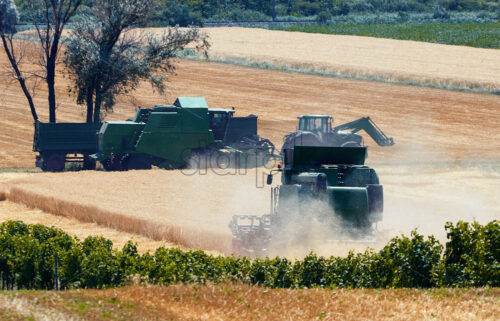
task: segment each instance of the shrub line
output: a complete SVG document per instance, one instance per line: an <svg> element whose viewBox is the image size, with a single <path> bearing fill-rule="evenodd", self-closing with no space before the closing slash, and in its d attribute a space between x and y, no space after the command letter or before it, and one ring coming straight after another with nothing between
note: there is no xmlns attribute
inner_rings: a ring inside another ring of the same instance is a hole
<svg viewBox="0 0 500 321"><path fill-rule="evenodd" d="M160 247L154 253L138 254L136 245L129 242L120 250L112 250L112 242L102 237L88 237L82 241L72 237L61 230L40 225L28 225L18 221L10 221L0 224L0 278L3 289L52 289L59 283L62 289L75 288L101 288L121 286L133 281L156 284L240 282L274 288L399 288L466 287L500 286L500 222L495 220L485 225L460 221L456 224L446 223L448 241L444 247L432 236L425 238L414 230L409 237L403 235L392 239L383 249L377 252L370 249L363 253L355 254L351 251L347 257L322 257L310 252L303 260L291 261L280 257L250 260L244 257L216 257L201 251L184 251ZM58 264L58 279L54 274L56 257Z"/></svg>

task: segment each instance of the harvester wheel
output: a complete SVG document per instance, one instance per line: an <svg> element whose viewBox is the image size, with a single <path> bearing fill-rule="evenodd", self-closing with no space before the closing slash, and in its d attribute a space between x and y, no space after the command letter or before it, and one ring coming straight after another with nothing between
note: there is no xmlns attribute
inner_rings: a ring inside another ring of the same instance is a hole
<svg viewBox="0 0 500 321"><path fill-rule="evenodd" d="M106 161L101 161L103 168L107 171L122 171L123 169L122 158L118 156L114 156L113 158L105 160Z"/></svg>
<svg viewBox="0 0 500 321"><path fill-rule="evenodd" d="M147 157L143 156L131 156L126 163L125 167L129 170L148 170L152 168L151 162L150 161Z"/></svg>
<svg viewBox="0 0 500 321"><path fill-rule="evenodd" d="M232 241L232 254L241 254L243 248L242 244L243 245L241 240L237 238L233 238Z"/></svg>
<svg viewBox="0 0 500 321"><path fill-rule="evenodd" d="M111 161L112 160L104 160L106 161L102 161L101 163L103 167L106 171L113 171L113 167Z"/></svg>
<svg viewBox="0 0 500 321"><path fill-rule="evenodd" d="M96 161L88 155L84 155L83 168L85 170L95 170L96 168Z"/></svg>
<svg viewBox="0 0 500 321"><path fill-rule="evenodd" d="M66 159L64 154L54 153L56 154L49 154L44 162L43 170L46 171L56 172L60 172L64 170L65 166Z"/></svg>

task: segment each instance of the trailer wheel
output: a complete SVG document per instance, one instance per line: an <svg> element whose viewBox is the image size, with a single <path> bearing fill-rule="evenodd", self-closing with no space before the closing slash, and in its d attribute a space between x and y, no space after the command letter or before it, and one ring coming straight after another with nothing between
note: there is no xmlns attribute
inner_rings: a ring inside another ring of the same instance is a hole
<svg viewBox="0 0 500 321"><path fill-rule="evenodd" d="M152 169L152 165L151 162L148 157L142 156L131 156L126 163L124 167L129 170L147 170Z"/></svg>
<svg viewBox="0 0 500 321"><path fill-rule="evenodd" d="M66 159L66 155L65 154L61 154L55 153L57 154L49 154L44 162L44 165L42 169L45 171L56 172L60 172L64 170L65 166Z"/></svg>

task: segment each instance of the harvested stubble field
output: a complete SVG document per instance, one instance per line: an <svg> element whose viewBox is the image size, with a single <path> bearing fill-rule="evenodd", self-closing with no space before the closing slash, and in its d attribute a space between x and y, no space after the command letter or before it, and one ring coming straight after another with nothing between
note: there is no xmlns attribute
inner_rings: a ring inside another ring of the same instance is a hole
<svg viewBox="0 0 500 321"><path fill-rule="evenodd" d="M57 292L51 291L31 291L0 293L0 313L8 320L44 319L49 315L55 320L145 320L392 320L497 320L500 314L498 289L488 289L388 290L324 290L320 289L300 290L275 290L236 284L223 284L202 286L185 286L179 285L166 287L154 286L131 286L117 289L101 290L74 290Z"/></svg>
<svg viewBox="0 0 500 321"><path fill-rule="evenodd" d="M266 199L267 193L255 187L256 171L243 175L220 176L210 172L205 175L176 171L153 170L151 171L132 171L119 173L91 172L84 172L56 174L41 174L9 182L7 186L10 191L7 199L52 213L75 218L87 222L97 222L105 226L128 232L140 234L158 240L164 240L189 247L223 251L227 253L230 249L230 235L228 225L232 214L243 211L266 212L269 202L259 202ZM262 185L263 175L260 179Z"/></svg>
<svg viewBox="0 0 500 321"><path fill-rule="evenodd" d="M500 96L455 92L441 90L321 77L301 74L240 67L225 64L194 62L182 60L177 68L178 76L172 77L166 97L153 93L149 84L144 84L131 96L121 97L113 114L108 115L107 120L122 120L131 117L135 112L137 105L150 106L156 103L171 103L178 96L204 96L212 107L226 107L235 106L238 115L259 114L259 130L261 135L280 145L285 134L295 129L297 123L296 116L303 114L332 114L335 118L335 123L339 124L364 116L371 116L382 129L396 140L396 146L389 148L379 148L368 137L365 141L370 148L370 162L385 163L416 162L490 162L498 160L498 148L500 144L500 132L498 131ZM0 84L0 108L2 115L0 122L0 167L18 166L34 167L34 155L32 151L33 125L25 99L17 85L3 75ZM58 106L58 120L69 122L83 121L84 108L74 104L75 98L68 96L68 80L61 77L57 80ZM48 119L46 104L47 91L40 86L35 99L42 122ZM6 58L0 54L0 66L5 66Z"/></svg>

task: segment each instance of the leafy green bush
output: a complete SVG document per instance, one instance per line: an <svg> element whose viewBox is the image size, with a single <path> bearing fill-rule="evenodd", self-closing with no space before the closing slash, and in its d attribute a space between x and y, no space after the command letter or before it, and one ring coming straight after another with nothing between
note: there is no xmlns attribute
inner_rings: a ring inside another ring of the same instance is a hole
<svg viewBox="0 0 500 321"><path fill-rule="evenodd" d="M493 221L484 226L475 222L471 224L466 222L460 222L455 225L447 222L446 229L448 232L448 240L444 256L446 271L446 284L454 286L500 286L500 226L498 221Z"/></svg>
<svg viewBox="0 0 500 321"><path fill-rule="evenodd" d="M402 12L411 13L428 13L432 15L434 5L438 5L452 12L466 12L482 10L493 12L498 6L498 0L437 0L433 1L427 0L292 0L275 0L277 16L311 17L316 16L323 11L327 11L336 16L346 16L349 12L366 13L375 13L379 15ZM200 25L205 21L230 20L232 15L235 21L251 21L260 20L264 17L271 18L273 1L223 0L159 0L157 4L156 13L149 21L149 26L184 25ZM36 19L31 12L32 0L15 0L20 22L30 24ZM76 22L86 13L92 12L92 1L83 1L72 22Z"/></svg>
<svg viewBox="0 0 500 321"><path fill-rule="evenodd" d="M303 259L292 262L284 258L249 259L232 257L214 257L202 251L184 252L178 249L158 248L154 254L138 254L136 245L130 242L119 251L113 250L111 241L100 237L88 237L82 242L55 228L49 228L39 225L29 225L16 221L0 223L0 275L3 289L53 289L57 280L62 288L101 288L124 285L129 279L139 276L142 281L161 284L221 282L236 281L276 288L309 288L313 287L336 288L379 288L461 286L500 286L500 222L494 221L484 226L474 223L459 222L455 225L447 222L448 240L443 256L443 247L433 236L426 238L414 231L410 235L393 238L383 249L377 252L370 250L356 254L352 252L346 257L319 257L312 252ZM57 263L58 270L57 278L55 272Z"/></svg>

